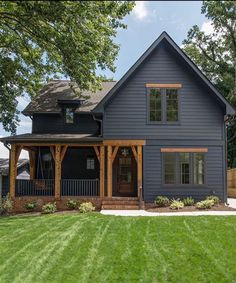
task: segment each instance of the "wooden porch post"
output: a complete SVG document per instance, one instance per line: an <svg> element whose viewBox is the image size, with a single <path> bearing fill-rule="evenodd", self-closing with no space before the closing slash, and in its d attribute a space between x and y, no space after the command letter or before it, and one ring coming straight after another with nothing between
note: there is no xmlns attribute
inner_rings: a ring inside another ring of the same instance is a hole
<svg viewBox="0 0 236 283"><path fill-rule="evenodd" d="M105 167L104 152L104 146L100 146L100 197L104 197L104 171Z"/></svg>
<svg viewBox="0 0 236 283"><path fill-rule="evenodd" d="M107 149L108 149L107 164L107 193L108 197L112 197L112 146L110 145L108 145Z"/></svg>
<svg viewBox="0 0 236 283"><path fill-rule="evenodd" d="M35 171L36 167L35 169L36 152L32 150L30 150L28 151L29 155L30 169L30 178L31 180L35 178Z"/></svg>
<svg viewBox="0 0 236 283"><path fill-rule="evenodd" d="M10 194L10 197L13 198L15 197L15 187L17 171L17 163L16 158L17 146L14 144L11 145L10 156L10 186L9 190Z"/></svg>
<svg viewBox="0 0 236 283"><path fill-rule="evenodd" d="M142 167L142 146L140 145L138 145L137 152L137 160L138 158L137 167L137 181L138 189L137 187L138 191L138 197L140 197L140 192L141 192L140 188L142 187L142 174L143 176L142 172L143 168Z"/></svg>
<svg viewBox="0 0 236 283"><path fill-rule="evenodd" d="M61 147L60 145L56 145L55 148L55 197L56 199L60 199L60 195L61 179Z"/></svg>

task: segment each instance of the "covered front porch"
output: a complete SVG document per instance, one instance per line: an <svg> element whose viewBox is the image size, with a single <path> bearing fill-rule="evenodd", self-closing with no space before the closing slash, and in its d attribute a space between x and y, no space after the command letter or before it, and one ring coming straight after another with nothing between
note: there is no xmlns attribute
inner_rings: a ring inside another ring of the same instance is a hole
<svg viewBox="0 0 236 283"><path fill-rule="evenodd" d="M12 198L25 197L38 197L43 198L52 197L56 200L66 197L95 197L101 199L111 199L114 197L125 198L134 197L138 199L142 199L142 177L143 173L142 166L142 149L145 144L145 140L105 140L95 138L87 140L83 139L77 140L63 140L52 140L43 139L39 140L31 137L24 140L14 139L7 141L10 146L10 195ZM30 163L30 180L24 180L16 179L16 165L20 154L23 149L28 151Z"/></svg>

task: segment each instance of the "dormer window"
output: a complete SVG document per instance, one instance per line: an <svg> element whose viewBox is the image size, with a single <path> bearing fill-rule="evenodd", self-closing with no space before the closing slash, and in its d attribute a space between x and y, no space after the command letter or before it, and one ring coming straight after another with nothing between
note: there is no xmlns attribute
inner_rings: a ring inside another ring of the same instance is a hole
<svg viewBox="0 0 236 283"><path fill-rule="evenodd" d="M65 108L65 123L68 124L73 124L74 122L74 109L70 108Z"/></svg>

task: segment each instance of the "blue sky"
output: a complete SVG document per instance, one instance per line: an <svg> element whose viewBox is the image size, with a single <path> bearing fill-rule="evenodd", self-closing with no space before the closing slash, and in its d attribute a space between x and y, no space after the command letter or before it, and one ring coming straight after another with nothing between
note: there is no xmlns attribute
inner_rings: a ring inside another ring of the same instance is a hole
<svg viewBox="0 0 236 283"><path fill-rule="evenodd" d="M113 77L116 81L120 79L142 54L163 31L168 32L170 36L174 39L177 44L181 46L183 40L186 38L188 30L195 24L199 25L204 31L211 32L211 27L207 18L201 14L201 1L136 1L136 5L132 13L125 18L124 21L127 25L127 30L119 29L115 40L120 46L120 51L115 64L117 68L115 74L108 71L103 72L108 77ZM21 115L21 121L16 134L31 132L31 120ZM18 107L20 111L29 103L29 99L20 97ZM8 157L8 153L2 145L0 147L0 157ZM0 136L4 136L9 135L0 126ZM21 157L26 155L24 153Z"/></svg>

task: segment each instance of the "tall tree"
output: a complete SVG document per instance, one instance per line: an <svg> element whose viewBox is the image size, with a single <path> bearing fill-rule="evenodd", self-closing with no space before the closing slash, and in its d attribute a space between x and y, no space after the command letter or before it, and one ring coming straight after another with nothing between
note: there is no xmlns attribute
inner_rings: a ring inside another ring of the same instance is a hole
<svg viewBox="0 0 236 283"><path fill-rule="evenodd" d="M17 98L26 94L31 97L35 96L46 81L61 74L78 83L81 89L98 90L102 78L96 75L97 68L115 70L114 62L120 47L113 41L118 28L127 28L122 20L133 8L135 2L129 1L0 1L0 120L5 130L15 133L18 120L17 103Z"/></svg>
<svg viewBox="0 0 236 283"><path fill-rule="evenodd" d="M213 29L213 33L208 34L203 31L196 25L191 28L188 33L187 39L183 41L185 51L190 57L201 69L205 74L215 85L228 100L236 107L236 1L203 1L201 11L209 20ZM236 122L231 120L231 122L228 126L228 150L229 166L233 166L236 167Z"/></svg>

